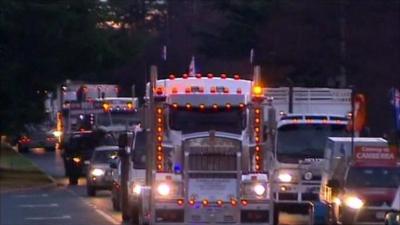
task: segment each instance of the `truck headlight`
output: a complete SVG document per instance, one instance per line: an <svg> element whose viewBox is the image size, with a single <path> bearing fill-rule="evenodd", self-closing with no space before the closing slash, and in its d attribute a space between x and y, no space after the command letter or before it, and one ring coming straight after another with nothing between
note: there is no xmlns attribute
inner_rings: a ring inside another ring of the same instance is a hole
<svg viewBox="0 0 400 225"><path fill-rule="evenodd" d="M140 195L142 187L141 185L137 184L136 183L133 187L133 193L137 194L135 195Z"/></svg>
<svg viewBox="0 0 400 225"><path fill-rule="evenodd" d="M102 169L96 168L92 170L91 173L93 176L103 176L105 173L106 172Z"/></svg>
<svg viewBox="0 0 400 225"><path fill-rule="evenodd" d="M169 185L165 184L166 183L162 183L158 185L157 189L158 193L162 196L166 196L170 193L170 189Z"/></svg>
<svg viewBox="0 0 400 225"><path fill-rule="evenodd" d="M262 196L265 192L266 191L265 187L261 184L258 184L254 185L253 189L256 194L260 196Z"/></svg>
<svg viewBox="0 0 400 225"><path fill-rule="evenodd" d="M62 136L62 131L56 131L58 130L54 131L53 132L52 134L56 137L58 138Z"/></svg>
<svg viewBox="0 0 400 225"><path fill-rule="evenodd" d="M282 182L283 182L287 183L292 181L292 176L290 174L286 173L281 173L278 175L278 179Z"/></svg>
<svg viewBox="0 0 400 225"><path fill-rule="evenodd" d="M345 205L353 209L358 209L363 208L361 207L365 204L364 203L362 200L355 196L348 196L350 197L346 197L344 201Z"/></svg>

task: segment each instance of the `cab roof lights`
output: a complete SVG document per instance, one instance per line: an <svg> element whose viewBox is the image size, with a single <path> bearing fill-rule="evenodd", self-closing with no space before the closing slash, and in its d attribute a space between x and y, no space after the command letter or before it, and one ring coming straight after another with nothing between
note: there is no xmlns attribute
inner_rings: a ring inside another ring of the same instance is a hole
<svg viewBox="0 0 400 225"><path fill-rule="evenodd" d="M252 92L253 90L253 94L259 96L263 94L263 88L260 86L254 86Z"/></svg>

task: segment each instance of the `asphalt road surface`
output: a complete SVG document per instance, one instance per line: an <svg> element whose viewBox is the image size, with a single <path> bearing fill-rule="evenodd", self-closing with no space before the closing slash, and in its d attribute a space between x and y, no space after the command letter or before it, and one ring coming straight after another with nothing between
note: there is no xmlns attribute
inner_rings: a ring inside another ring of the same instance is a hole
<svg viewBox="0 0 400 225"><path fill-rule="evenodd" d="M95 197L88 197L86 193L86 182L85 178L80 178L77 186L68 186L68 180L65 176L62 159L59 151L51 152L47 152L42 149L33 149L28 153L24 155L30 159L45 172L57 180L57 187L45 190L19 192L11 194L2 194L0 197L0 206L1 210L0 219L0 225L86 225L90 224L95 225L117 225L122 224L121 213L113 211L110 196L110 191L98 191ZM293 225L302 224L308 224L303 217L280 214L280 224L289 224Z"/></svg>
<svg viewBox="0 0 400 225"><path fill-rule="evenodd" d="M0 199L0 225L86 225L90 224L97 225L115 225L122 224L121 214L113 211L109 191L98 191L97 197L87 197L85 183L85 178L80 178L78 186L69 186L68 181L64 176L63 162L58 151L54 152L46 152L41 149L33 149L30 153L24 154L29 158L45 172L56 179L57 183L57 187L40 190L35 190L13 193L1 194Z"/></svg>

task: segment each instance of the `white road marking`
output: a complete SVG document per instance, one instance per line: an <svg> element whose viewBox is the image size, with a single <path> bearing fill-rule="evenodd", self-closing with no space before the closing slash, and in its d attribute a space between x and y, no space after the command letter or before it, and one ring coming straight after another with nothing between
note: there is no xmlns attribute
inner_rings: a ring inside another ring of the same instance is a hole
<svg viewBox="0 0 400 225"><path fill-rule="evenodd" d="M26 208L37 208L52 207L58 207L60 206L56 203L52 203L48 204L27 204L19 205L19 207Z"/></svg>
<svg viewBox="0 0 400 225"><path fill-rule="evenodd" d="M69 215L62 215L64 216L54 217L28 217L24 219L26 220L65 220L73 218Z"/></svg>
<svg viewBox="0 0 400 225"><path fill-rule="evenodd" d="M66 189L68 192L75 196L88 206L92 208L99 214L112 224L117 225L122 224L116 220L111 216L107 214L107 213L100 209L98 209L96 205L86 200L73 191L69 189Z"/></svg>
<svg viewBox="0 0 400 225"><path fill-rule="evenodd" d="M103 211L99 209L95 209L96 212L102 216L108 221L113 224L116 225L121 224L117 221L112 217L107 214Z"/></svg>
<svg viewBox="0 0 400 225"><path fill-rule="evenodd" d="M20 198L27 198L42 197L48 197L48 194L35 194L29 195L25 194L21 194L19 195L15 195L15 197Z"/></svg>

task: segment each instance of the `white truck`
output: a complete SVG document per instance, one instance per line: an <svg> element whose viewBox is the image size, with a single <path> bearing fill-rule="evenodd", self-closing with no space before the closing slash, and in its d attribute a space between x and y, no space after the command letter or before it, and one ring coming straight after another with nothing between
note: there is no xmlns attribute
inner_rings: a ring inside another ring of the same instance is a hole
<svg viewBox="0 0 400 225"><path fill-rule="evenodd" d="M272 193L274 204L274 212L275 221L279 221L283 214L307 214L309 210L309 203L313 204L315 213L314 224L326 224L326 216L323 209L322 214L318 203L322 164L325 144L328 136L347 136L348 115L352 111L351 102L351 90L347 89L314 88L288 87L281 88L266 88L264 92L268 102L265 107L265 124L268 134L269 147L267 165L272 181Z"/></svg>
<svg viewBox="0 0 400 225"><path fill-rule="evenodd" d="M381 138L363 137L364 138L357 137L353 138L347 137L330 137L327 143L325 153L325 159L320 193L321 199L330 209L329 218L330 223L335 224L383 224L385 219L386 212L390 211L391 207L394 202L397 189L400 185L400 167L397 161L396 153L397 149L393 148L389 148L387 141Z"/></svg>
<svg viewBox="0 0 400 225"><path fill-rule="evenodd" d="M267 172L264 167L263 110L262 102L264 98L260 84L260 69L256 67L253 81L240 79L236 74L232 79L223 74L219 77L214 77L211 73L204 76L197 74L194 78L184 74L182 78L176 78L172 75L167 79L157 80L157 69L153 66L151 70L151 82L147 85L145 121L145 129L147 133L146 184L141 190L141 202L138 217L139 224L210 224L272 224L272 213L270 201Z"/></svg>

